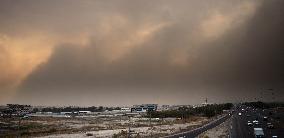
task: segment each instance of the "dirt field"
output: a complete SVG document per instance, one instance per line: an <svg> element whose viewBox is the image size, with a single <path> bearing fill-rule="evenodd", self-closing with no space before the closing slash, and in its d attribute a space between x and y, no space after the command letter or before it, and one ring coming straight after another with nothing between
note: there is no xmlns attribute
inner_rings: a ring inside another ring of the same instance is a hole
<svg viewBox="0 0 284 138"><path fill-rule="evenodd" d="M207 122L209 120L204 117L192 117L188 120L170 119L152 119L150 124L149 118L136 118L134 117L130 119L127 116L113 117L52 117L36 116L38 117L31 117L23 119L15 117L13 118L1 118L0 121L0 136L7 136L14 137L18 136L25 137L85 137L89 136L100 137L126 137L129 127L131 128L131 135L135 137L140 137L161 136L166 135L170 133L174 133L191 129L199 126Z"/></svg>

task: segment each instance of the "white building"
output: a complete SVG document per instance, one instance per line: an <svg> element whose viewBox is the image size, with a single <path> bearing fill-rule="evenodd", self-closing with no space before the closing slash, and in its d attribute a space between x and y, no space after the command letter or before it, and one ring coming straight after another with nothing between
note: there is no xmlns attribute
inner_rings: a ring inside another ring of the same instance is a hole
<svg viewBox="0 0 284 138"><path fill-rule="evenodd" d="M79 114L91 114L91 111L79 111Z"/></svg>
<svg viewBox="0 0 284 138"><path fill-rule="evenodd" d="M119 110L122 112L131 112L131 108L127 107L123 107Z"/></svg>

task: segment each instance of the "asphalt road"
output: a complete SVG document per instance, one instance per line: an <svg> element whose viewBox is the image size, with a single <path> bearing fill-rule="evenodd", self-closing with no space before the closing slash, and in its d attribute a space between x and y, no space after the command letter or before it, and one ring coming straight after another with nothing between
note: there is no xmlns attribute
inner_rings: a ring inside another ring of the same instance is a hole
<svg viewBox="0 0 284 138"><path fill-rule="evenodd" d="M268 110L254 109L250 107L242 106L240 106L234 113L232 116L232 120L230 133L231 138L252 138L254 137L254 133L253 128L263 128L264 132L266 138L270 138L273 136L277 136L281 138L284 138L284 136L283 121L281 121L281 117L284 117L282 112L272 110ZM260 125L256 125L254 123L251 127L247 125L248 121L252 121L254 120L258 120ZM273 129L268 128L267 125L268 121L269 122L273 124L275 128ZM268 117L267 121L263 119L264 116ZM277 116L280 117L280 118L277 118ZM237 114L241 113L241 115ZM272 112L272 114L269 113Z"/></svg>
<svg viewBox="0 0 284 138"><path fill-rule="evenodd" d="M265 138L272 138L272 136L276 136L279 138L284 138L284 109L279 110L277 109L264 109L266 110L259 109L255 109L251 107L242 106L238 106L233 113L232 116L227 115L220 119L214 121L201 127L197 128L193 130L180 133L171 135L164 138L177 138L181 137L188 138L193 138L206 131L217 126L231 117L232 123L231 121L230 132L230 138L254 138L254 128L261 128L264 130ZM258 125L254 124L250 126L247 125L248 121L253 122L254 120L258 120L259 121ZM268 122L273 124L274 125L273 129L267 127ZM268 117L267 121L263 119L264 116ZM241 115L238 114L241 113Z"/></svg>
<svg viewBox="0 0 284 138"><path fill-rule="evenodd" d="M169 136L163 137L166 138L181 138L179 137L188 138L194 138L198 136L200 134L204 132L217 126L225 121L232 116L226 115L224 116L223 117L213 121L201 127L188 131L176 134L174 134Z"/></svg>

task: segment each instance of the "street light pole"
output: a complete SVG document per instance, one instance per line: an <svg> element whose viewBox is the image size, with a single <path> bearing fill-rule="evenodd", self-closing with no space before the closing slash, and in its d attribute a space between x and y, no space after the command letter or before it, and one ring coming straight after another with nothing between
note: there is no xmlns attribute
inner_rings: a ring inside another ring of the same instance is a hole
<svg viewBox="0 0 284 138"><path fill-rule="evenodd" d="M131 134L130 133L131 129L130 128L131 124L130 123L130 116L128 116L129 120L129 124L128 133L128 138L130 138Z"/></svg>
<svg viewBox="0 0 284 138"><path fill-rule="evenodd" d="M150 129L151 127L150 137L152 138L152 131L151 118L151 111L149 112L150 114Z"/></svg>

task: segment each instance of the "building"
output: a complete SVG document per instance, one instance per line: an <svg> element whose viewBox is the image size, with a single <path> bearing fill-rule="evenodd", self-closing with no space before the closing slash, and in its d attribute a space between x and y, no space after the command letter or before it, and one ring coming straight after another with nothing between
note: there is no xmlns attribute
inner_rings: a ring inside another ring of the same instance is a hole
<svg viewBox="0 0 284 138"><path fill-rule="evenodd" d="M32 108L31 105L26 105L12 104L7 104L8 109L12 111L12 114L21 115L23 115L28 114L32 112Z"/></svg>
<svg viewBox="0 0 284 138"><path fill-rule="evenodd" d="M152 111L156 111L158 106L157 104L143 104L141 105L135 105L131 108L131 112L143 112Z"/></svg>
<svg viewBox="0 0 284 138"><path fill-rule="evenodd" d="M197 105L194 105L193 108L207 106L208 105L212 105L214 103L208 103L208 101L206 97L205 102L202 103Z"/></svg>
<svg viewBox="0 0 284 138"><path fill-rule="evenodd" d="M91 111L79 111L79 114L91 114Z"/></svg>
<svg viewBox="0 0 284 138"><path fill-rule="evenodd" d="M131 108L127 107L122 107L120 110L120 112L131 112Z"/></svg>
<svg viewBox="0 0 284 138"><path fill-rule="evenodd" d="M162 105L157 107L159 108L157 110L159 111L163 111L170 110L170 105Z"/></svg>

